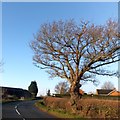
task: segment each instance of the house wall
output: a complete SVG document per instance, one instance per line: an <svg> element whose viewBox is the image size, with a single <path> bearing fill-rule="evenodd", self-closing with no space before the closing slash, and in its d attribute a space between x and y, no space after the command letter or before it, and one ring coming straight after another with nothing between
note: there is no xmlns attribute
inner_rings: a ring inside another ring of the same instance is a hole
<svg viewBox="0 0 120 120"><path fill-rule="evenodd" d="M98 91L96 89L96 95L98 95Z"/></svg>

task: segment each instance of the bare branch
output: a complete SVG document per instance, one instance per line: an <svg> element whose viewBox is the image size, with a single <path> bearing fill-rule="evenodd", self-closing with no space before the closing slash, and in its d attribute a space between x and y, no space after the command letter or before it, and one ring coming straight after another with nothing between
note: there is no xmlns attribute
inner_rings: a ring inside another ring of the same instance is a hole
<svg viewBox="0 0 120 120"><path fill-rule="evenodd" d="M65 21L64 23L61 19L60 21L41 25L40 32L39 30L37 34L34 38L34 42L33 40L30 45L34 52L34 55L33 60L35 61L35 65L39 66L40 68L39 64L43 66L42 67L42 68L47 69L49 74L53 77L59 77L64 78L70 81L71 84L75 83L76 84L80 82L80 80L87 80L85 81L92 79L93 75L92 77L90 74L86 76L86 73L91 73L97 75L109 75L111 76L115 74L111 73L107 73L109 72L107 71L103 73L99 69L100 67L104 66L120 61L120 60L117 55L120 55L119 49L120 51L120 45L118 44L120 36L119 37L118 30L118 24L116 21L108 20L106 24L105 25L101 25L89 24L91 23L81 21L81 25L77 25L73 20Z"/></svg>
<svg viewBox="0 0 120 120"><path fill-rule="evenodd" d="M91 70L88 72L95 74L105 76L116 76L117 74L117 72L112 72L114 73L103 71L98 70L100 71L91 71Z"/></svg>
<svg viewBox="0 0 120 120"><path fill-rule="evenodd" d="M120 59L116 60L111 60L113 61L103 63L93 67L91 67L91 69L95 69L101 66L107 65L113 63L120 61Z"/></svg>
<svg viewBox="0 0 120 120"><path fill-rule="evenodd" d="M104 83L101 88L104 89L111 90L115 88L113 84L109 81L108 81Z"/></svg>

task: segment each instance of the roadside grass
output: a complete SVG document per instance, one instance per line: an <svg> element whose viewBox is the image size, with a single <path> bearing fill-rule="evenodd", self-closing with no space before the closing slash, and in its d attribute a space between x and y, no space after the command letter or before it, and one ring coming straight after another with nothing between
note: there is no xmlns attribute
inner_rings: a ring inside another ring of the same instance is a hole
<svg viewBox="0 0 120 120"><path fill-rule="evenodd" d="M0 103L2 103L2 99L0 99Z"/></svg>
<svg viewBox="0 0 120 120"><path fill-rule="evenodd" d="M36 102L35 105L37 108L52 115L58 118L76 118L81 120L85 119L84 120L86 119L79 116L80 115L75 115L60 109L51 109L45 106L43 102L43 100L40 100Z"/></svg>
<svg viewBox="0 0 120 120"><path fill-rule="evenodd" d="M28 101L35 100L35 98L28 98L23 100L19 99L0 99L0 103L4 104L5 103L15 102L20 101Z"/></svg>
<svg viewBox="0 0 120 120"><path fill-rule="evenodd" d="M2 100L4 99L0 100L0 103L5 103L18 101L19 100Z"/></svg>
<svg viewBox="0 0 120 120"><path fill-rule="evenodd" d="M1 101L0 102L1 104L5 104L13 102L21 102L23 100L3 100Z"/></svg>

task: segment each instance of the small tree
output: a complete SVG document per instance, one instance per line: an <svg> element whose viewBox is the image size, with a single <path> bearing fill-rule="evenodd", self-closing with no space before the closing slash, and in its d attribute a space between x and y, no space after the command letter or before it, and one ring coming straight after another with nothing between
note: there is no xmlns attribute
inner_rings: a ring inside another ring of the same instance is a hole
<svg viewBox="0 0 120 120"><path fill-rule="evenodd" d="M68 82L59 82L55 87L55 92L58 94L65 94L69 91L69 87Z"/></svg>
<svg viewBox="0 0 120 120"><path fill-rule="evenodd" d="M104 83L101 88L104 89L114 89L115 88L113 84L114 83L112 83L109 81L108 81Z"/></svg>
<svg viewBox="0 0 120 120"><path fill-rule="evenodd" d="M51 96L50 89L47 91L47 96Z"/></svg>
<svg viewBox="0 0 120 120"><path fill-rule="evenodd" d="M32 81L29 87L28 86L28 91L31 93L33 97L37 97L36 96L38 92L38 89L36 81Z"/></svg>

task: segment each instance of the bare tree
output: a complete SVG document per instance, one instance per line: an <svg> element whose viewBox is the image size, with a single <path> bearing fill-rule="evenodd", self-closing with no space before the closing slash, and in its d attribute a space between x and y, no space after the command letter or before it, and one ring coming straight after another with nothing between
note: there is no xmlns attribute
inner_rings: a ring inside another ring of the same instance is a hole
<svg viewBox="0 0 120 120"><path fill-rule="evenodd" d="M118 26L117 22L109 19L105 25L100 25L90 24L89 22L85 22L81 21L79 26L76 24L74 20L70 20L63 22L65 21L59 20L61 21L55 21L52 23L48 23L41 25L40 29L36 35L34 36L34 40L32 41L30 46L34 52L34 56L33 59L35 65L43 69L46 69L49 74L53 77L60 77L69 81L71 85L70 88L71 102L71 106L73 106L73 108L76 108L78 99L80 98L79 89L81 86L81 81L90 81L95 82L95 75L108 75L110 76L116 74L105 69L104 66L108 65L109 64L117 62L120 60L117 56L120 55L119 48L120 50L120 46L118 43Z"/></svg>
<svg viewBox="0 0 120 120"><path fill-rule="evenodd" d="M101 88L104 89L114 89L115 88L113 84L114 83L112 83L109 81L108 81L104 83Z"/></svg>
<svg viewBox="0 0 120 120"><path fill-rule="evenodd" d="M55 92L59 94L65 94L69 91L69 87L68 82L59 82L55 87Z"/></svg>

